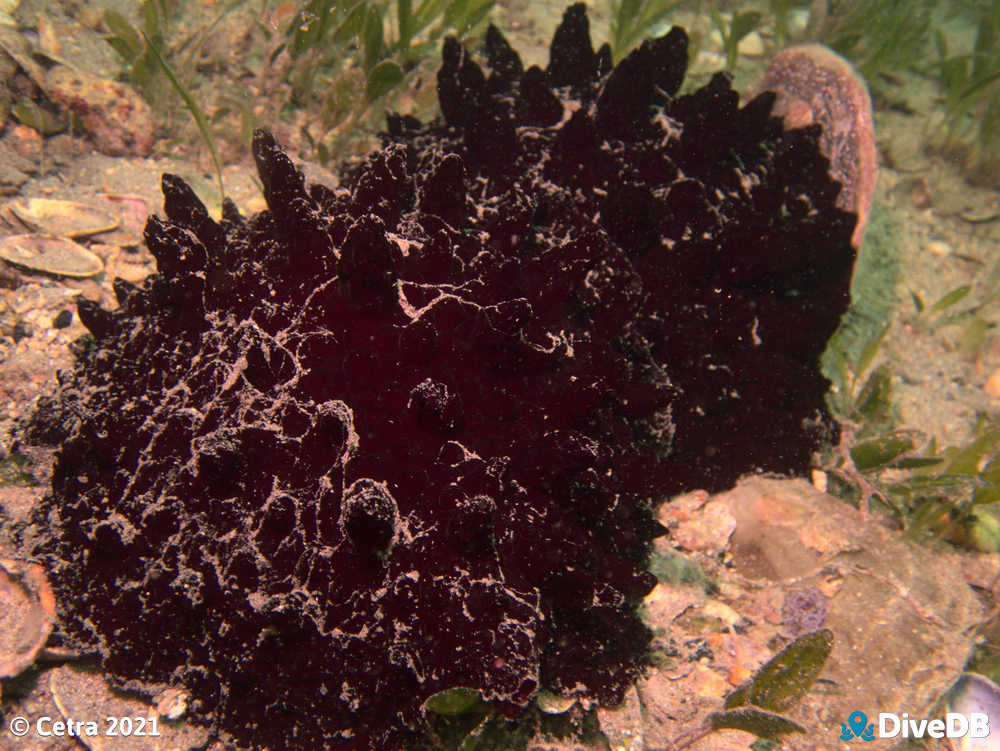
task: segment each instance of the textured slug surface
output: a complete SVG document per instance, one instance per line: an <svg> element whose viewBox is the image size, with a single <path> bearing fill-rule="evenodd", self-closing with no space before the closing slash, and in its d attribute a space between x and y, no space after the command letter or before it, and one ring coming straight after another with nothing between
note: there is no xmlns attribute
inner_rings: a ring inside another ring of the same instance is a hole
<svg viewBox="0 0 1000 751"><path fill-rule="evenodd" d="M217 224L181 179L164 175L165 219L150 217L145 235L160 272L138 287L116 281L120 308L110 312L82 299L78 313L93 336L79 342L78 364L25 428L26 439L60 444L51 490L36 520L37 554L48 564L69 636L101 654L104 668L119 679L184 685L193 695L192 711L249 746L276 749L396 749L421 729L421 706L433 693L461 685L514 710L540 688L614 704L641 671L650 635L635 610L655 582L646 569L650 540L663 531L651 518L651 503L684 488L720 489L751 469L802 473L820 442L833 434L816 361L848 302L854 216L835 207L838 190L817 147L818 127L784 132L766 93L742 108L724 75L689 96L677 97L686 63L686 35L680 28L644 44L612 70L607 47L594 53L582 4L569 8L553 41L550 66L526 69L495 28L488 31L485 73L453 39L446 43L438 83L443 119L428 125L393 115L382 147L338 190L308 185L267 132L256 133L253 149L269 210L246 220L229 203Z"/></svg>

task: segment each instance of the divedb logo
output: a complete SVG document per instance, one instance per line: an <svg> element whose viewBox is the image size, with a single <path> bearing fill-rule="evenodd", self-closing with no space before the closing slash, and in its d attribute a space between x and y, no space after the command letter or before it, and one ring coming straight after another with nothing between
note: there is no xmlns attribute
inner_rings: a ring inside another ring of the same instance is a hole
<svg viewBox="0 0 1000 751"><path fill-rule="evenodd" d="M869 741L879 738L912 738L917 739L927 737L936 739L945 738L985 738L990 736L989 715L981 712L973 712L968 714L948 712L943 719L911 719L908 714L880 713L876 723L869 723L866 714L860 711L855 711L850 714L846 723L841 723L840 739L845 741L854 739Z"/></svg>

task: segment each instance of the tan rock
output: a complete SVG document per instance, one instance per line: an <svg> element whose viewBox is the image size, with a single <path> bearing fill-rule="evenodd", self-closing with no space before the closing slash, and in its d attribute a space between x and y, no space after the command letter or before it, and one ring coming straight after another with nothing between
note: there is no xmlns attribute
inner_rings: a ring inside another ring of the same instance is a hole
<svg viewBox="0 0 1000 751"><path fill-rule="evenodd" d="M749 57L759 58L764 56L766 50L763 39L757 31L752 31L739 41L738 48L739 54Z"/></svg>
<svg viewBox="0 0 1000 751"><path fill-rule="evenodd" d="M658 521L670 530L671 538L679 548L689 551L719 552L724 549L732 532L736 526L736 522L729 510L722 505L709 503L707 494L703 491L695 491L679 497L661 507L658 514Z"/></svg>
<svg viewBox="0 0 1000 751"><path fill-rule="evenodd" d="M8 141L13 147L18 154L25 158L34 161L41 159L43 145L41 135L33 128L26 125L19 124L12 127Z"/></svg>
<svg viewBox="0 0 1000 751"><path fill-rule="evenodd" d="M987 379L983 387L985 391L990 397L992 399L1000 399L1000 369L998 369L993 371Z"/></svg>
<svg viewBox="0 0 1000 751"><path fill-rule="evenodd" d="M925 247L931 253L939 258L944 258L952 254L953 250L952 246L944 241L935 240L927 243Z"/></svg>
<svg viewBox="0 0 1000 751"><path fill-rule="evenodd" d="M98 150L105 154L113 156L131 155L148 156L152 150L153 138L153 123L152 112L144 100L129 86L85 72L57 65L46 73L45 91L53 101L77 115L86 131L93 139Z"/></svg>
<svg viewBox="0 0 1000 751"><path fill-rule="evenodd" d="M908 713L910 717L934 719L935 704L959 676L975 642L975 627L983 617L983 607L969 583L989 586L1000 570L1000 556L964 554L917 544L803 480L747 478L732 490L709 498L686 495L675 513L667 503L658 516L674 530L707 530L719 520L726 520L721 556L701 533L659 538L655 544L660 555L685 556L714 585L707 595L703 585L655 587L643 609L655 634L654 649L668 656L637 685L645 712L641 734L648 748L671 748L680 740L698 738L687 749L748 748L755 738L739 732L711 733L701 739L709 714L720 710L726 697L790 642L789 633L828 627L834 634L833 650L814 689L783 714L807 729L807 735L784 737L782 749L844 751L853 746L839 739L840 726L854 710L866 711L873 722L878 712ZM876 739L863 745L872 750L892 748L890 739Z"/></svg>

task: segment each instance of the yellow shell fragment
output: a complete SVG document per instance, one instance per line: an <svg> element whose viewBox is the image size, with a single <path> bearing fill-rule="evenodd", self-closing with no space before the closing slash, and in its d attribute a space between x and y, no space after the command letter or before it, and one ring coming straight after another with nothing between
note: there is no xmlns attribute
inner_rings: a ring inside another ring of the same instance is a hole
<svg viewBox="0 0 1000 751"><path fill-rule="evenodd" d="M41 232L69 237L82 237L112 230L118 226L118 220L106 212L83 203L53 199L30 198L13 200L9 205L13 213L30 228Z"/></svg>
<svg viewBox="0 0 1000 751"><path fill-rule="evenodd" d="M36 271L63 276L81 278L93 276L102 272L104 267L100 258L79 244L65 237L42 234L24 234L7 237L0 241L0 258L10 263Z"/></svg>
<svg viewBox="0 0 1000 751"><path fill-rule="evenodd" d="M0 559L0 678L10 677L18 674L33 663L37 655L45 645L52 627L56 612L55 599L39 564L8 559Z"/></svg>

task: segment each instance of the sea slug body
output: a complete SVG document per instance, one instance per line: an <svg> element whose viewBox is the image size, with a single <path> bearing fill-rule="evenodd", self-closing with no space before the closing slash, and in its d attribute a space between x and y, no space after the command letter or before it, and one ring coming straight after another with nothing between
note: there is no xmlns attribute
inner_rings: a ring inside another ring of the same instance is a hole
<svg viewBox="0 0 1000 751"><path fill-rule="evenodd" d="M816 361L848 304L855 217L835 206L839 190L817 145L819 129L784 130L765 93L742 107L723 74L690 95L678 96L688 57L683 29L649 40L614 68L607 47L593 51L583 5L574 5L555 34L548 69L526 68L495 27L486 34L486 73L454 39L446 41L438 81L442 119L425 125L408 116L390 116L383 145L338 189L309 185L267 132L257 132L252 146L269 210L245 219L230 202L216 223L182 180L164 175L165 218L150 217L145 235L159 272L139 286L116 280L116 311L82 299L78 315L92 334L78 345L78 364L25 428L25 439L59 443L51 490L35 520L36 552L51 572L68 638L100 654L104 670L118 679L185 687L190 717L215 724L246 747L280 749L398 749L419 736L426 699L448 688L467 687L513 712L540 689L614 705L643 669L650 634L636 610L656 581L646 569L651 540L663 531L652 518L651 504L685 488L724 488L746 471L806 472L812 451L835 434Z"/></svg>

